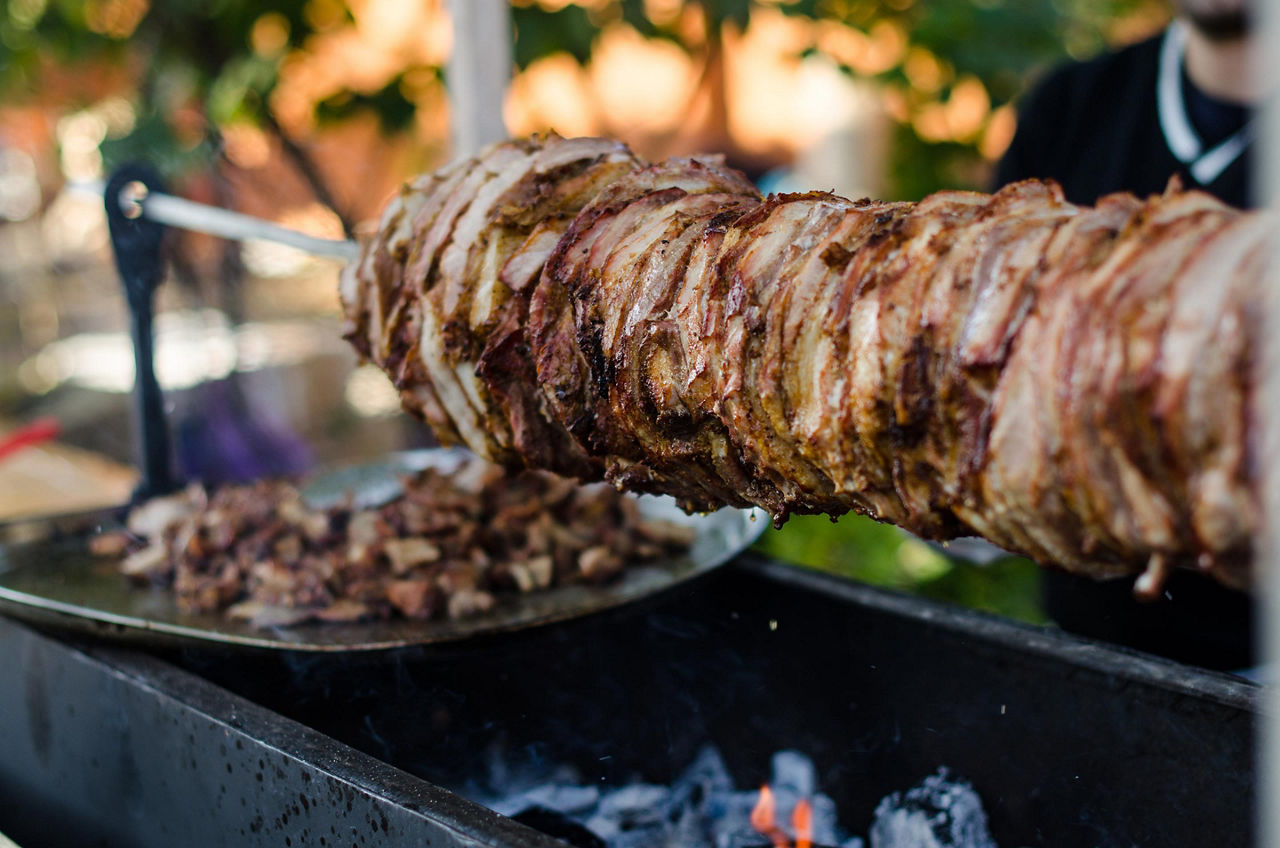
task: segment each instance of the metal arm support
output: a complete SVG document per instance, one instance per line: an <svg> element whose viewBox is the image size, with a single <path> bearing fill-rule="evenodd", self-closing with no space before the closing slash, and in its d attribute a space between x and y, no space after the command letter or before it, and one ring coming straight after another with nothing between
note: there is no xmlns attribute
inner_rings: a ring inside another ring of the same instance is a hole
<svg viewBox="0 0 1280 848"><path fill-rule="evenodd" d="M172 470L169 437L162 393L155 375L153 336L154 292L164 277L161 247L165 227L138 215L130 216L121 202L122 192L159 192L164 190L163 183L154 169L146 165L132 164L119 168L107 182L104 199L116 266L122 280L131 316L131 332L135 358L135 429L141 463L142 480L133 495L136 501L173 491L179 484Z"/></svg>

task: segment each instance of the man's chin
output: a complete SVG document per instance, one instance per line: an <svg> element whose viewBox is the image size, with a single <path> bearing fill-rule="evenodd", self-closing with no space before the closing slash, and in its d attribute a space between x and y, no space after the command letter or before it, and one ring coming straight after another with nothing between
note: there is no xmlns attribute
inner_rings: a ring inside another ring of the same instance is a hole
<svg viewBox="0 0 1280 848"><path fill-rule="evenodd" d="M1252 22L1250 14L1244 10L1215 12L1186 12L1186 20L1209 40L1217 42L1226 42L1243 39L1251 32Z"/></svg>

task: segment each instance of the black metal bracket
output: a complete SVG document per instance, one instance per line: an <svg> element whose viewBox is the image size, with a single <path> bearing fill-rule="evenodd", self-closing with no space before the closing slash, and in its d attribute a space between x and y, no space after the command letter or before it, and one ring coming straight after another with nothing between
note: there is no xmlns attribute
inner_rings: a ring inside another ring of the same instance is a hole
<svg viewBox="0 0 1280 848"><path fill-rule="evenodd" d="M140 200L147 192L164 192L163 181L154 169L144 164L129 164L117 169L107 182L104 199L116 266L122 280L131 316L131 333L135 357L135 429L141 463L142 480L134 493L134 502L170 492L180 485L172 470L169 436L162 394L155 374L153 335L154 292L163 279L164 263L160 253L165 227L141 216L141 207L128 209L120 202L124 192L129 191Z"/></svg>

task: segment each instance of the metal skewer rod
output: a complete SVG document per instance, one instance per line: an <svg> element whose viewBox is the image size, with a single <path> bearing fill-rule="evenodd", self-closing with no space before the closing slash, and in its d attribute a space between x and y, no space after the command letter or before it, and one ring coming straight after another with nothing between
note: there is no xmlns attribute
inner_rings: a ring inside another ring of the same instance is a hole
<svg viewBox="0 0 1280 848"><path fill-rule="evenodd" d="M317 238L255 217L157 192L149 192L141 183L131 183L120 192L119 205L127 218L140 217L165 225L237 241L255 239L287 245L313 255L334 257L350 262L357 258L360 249L354 241ZM102 196L105 189L103 183L78 183L74 188Z"/></svg>

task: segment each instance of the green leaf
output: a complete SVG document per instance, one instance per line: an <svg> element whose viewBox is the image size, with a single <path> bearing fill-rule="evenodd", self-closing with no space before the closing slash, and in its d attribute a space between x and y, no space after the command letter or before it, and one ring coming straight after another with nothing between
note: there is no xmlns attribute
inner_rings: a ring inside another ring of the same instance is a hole
<svg viewBox="0 0 1280 848"><path fill-rule="evenodd" d="M404 75L399 75L382 88L370 94L349 92L328 99L320 103L317 109L317 119L322 122L333 122L342 120L361 110L371 111L376 114L384 132L389 133L404 131L412 126L416 112L416 105L404 94Z"/></svg>
<svg viewBox="0 0 1280 848"><path fill-rule="evenodd" d="M278 69L275 62L255 56L238 58L227 64L223 72L210 83L206 104L206 112L217 125L255 117L262 103L277 79Z"/></svg>
<svg viewBox="0 0 1280 848"><path fill-rule="evenodd" d="M745 30L749 24L753 3L748 0L701 0L701 4L706 9L713 28L717 29L724 23L729 22L734 24L738 30Z"/></svg>
<svg viewBox="0 0 1280 848"><path fill-rule="evenodd" d="M575 5L568 5L551 13L536 6L512 7L512 21L515 34L514 61L518 68L523 69L539 59L560 52L567 52L582 65L589 60L598 29L589 16L587 10Z"/></svg>
<svg viewBox="0 0 1280 848"><path fill-rule="evenodd" d="M139 115L132 130L126 135L117 139L107 138L100 145L105 174L122 165L131 162L147 162L168 178L206 167L214 152L207 139L191 147L184 145L175 134L166 116L155 110L148 110Z"/></svg>

